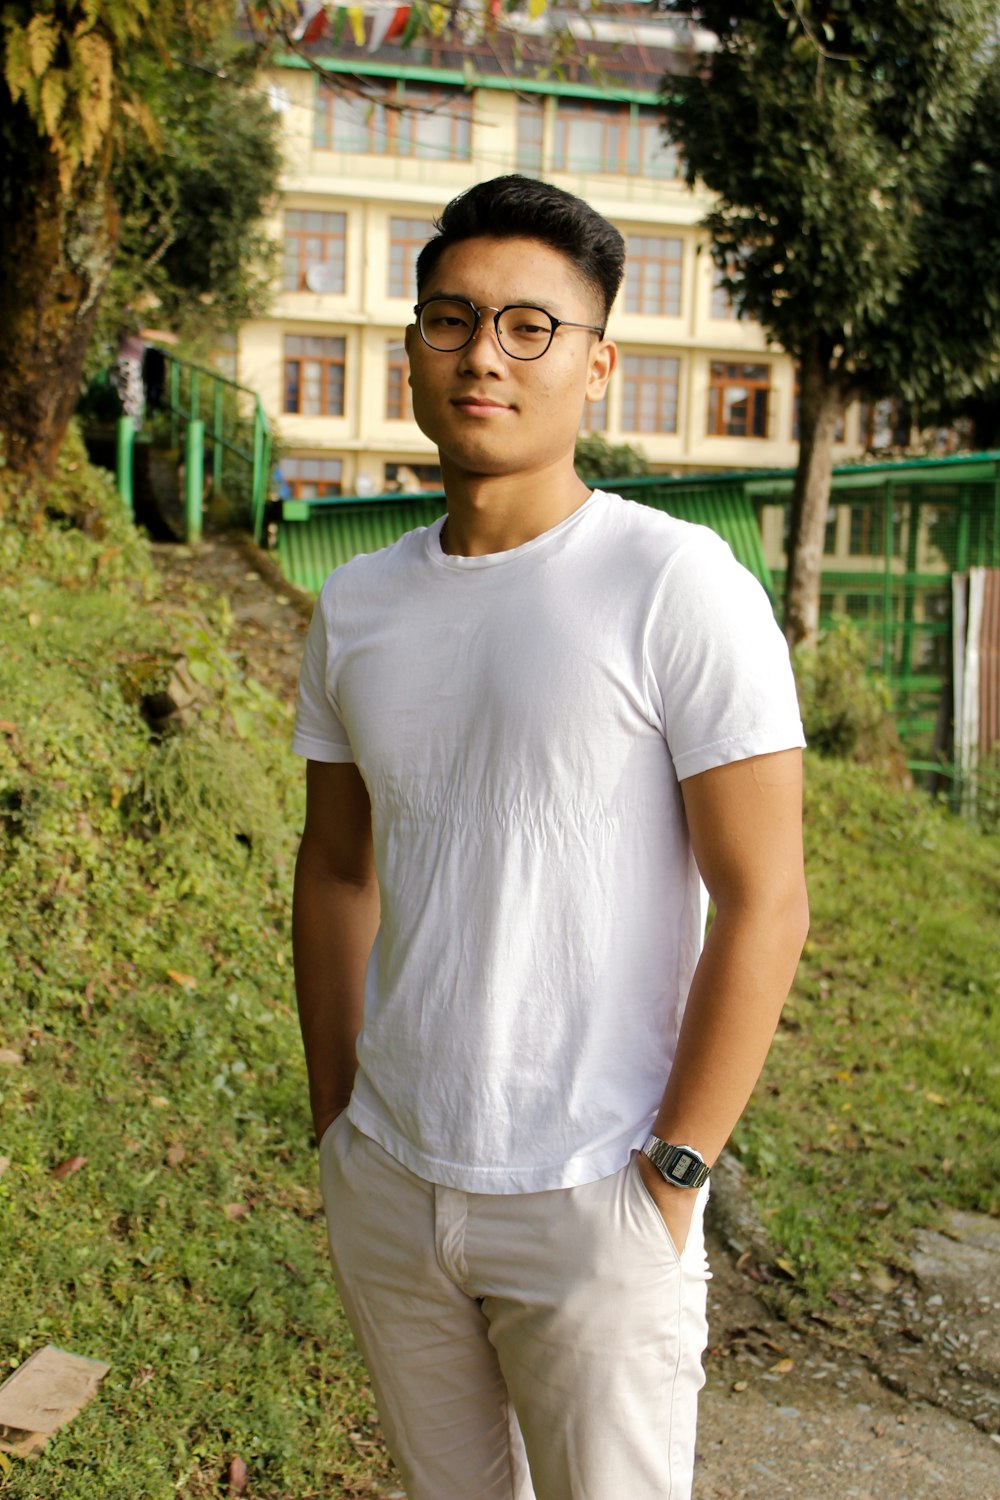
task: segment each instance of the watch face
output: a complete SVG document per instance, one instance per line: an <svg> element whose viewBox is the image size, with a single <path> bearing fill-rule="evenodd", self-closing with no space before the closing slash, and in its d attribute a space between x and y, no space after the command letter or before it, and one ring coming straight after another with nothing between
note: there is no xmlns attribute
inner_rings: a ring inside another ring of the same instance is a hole
<svg viewBox="0 0 1000 1500"><path fill-rule="evenodd" d="M677 1156L671 1166L671 1175L680 1179L686 1178L694 1164L694 1158L686 1153Z"/></svg>

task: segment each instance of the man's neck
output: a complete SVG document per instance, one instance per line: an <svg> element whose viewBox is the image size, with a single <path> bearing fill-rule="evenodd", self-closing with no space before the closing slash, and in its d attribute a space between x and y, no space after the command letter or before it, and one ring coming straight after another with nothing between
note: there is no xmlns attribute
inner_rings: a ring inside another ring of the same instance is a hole
<svg viewBox="0 0 1000 1500"><path fill-rule="evenodd" d="M440 540L444 552L460 556L481 556L511 550L550 530L582 506L592 492L572 468L548 469L536 473L496 476L474 475L453 471L444 461L442 465L448 517Z"/></svg>

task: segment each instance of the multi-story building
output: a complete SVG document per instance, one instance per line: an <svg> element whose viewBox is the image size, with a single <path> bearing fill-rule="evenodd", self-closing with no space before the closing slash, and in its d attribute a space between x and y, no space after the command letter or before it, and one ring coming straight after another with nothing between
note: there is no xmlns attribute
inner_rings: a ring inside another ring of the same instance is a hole
<svg viewBox="0 0 1000 1500"><path fill-rule="evenodd" d="M272 228L284 251L281 283L268 316L241 329L238 351L238 379L260 392L285 452L281 470L295 496L433 486L438 478L434 451L412 420L402 335L416 297L413 262L443 204L463 188L508 171L538 175L584 197L618 226L628 243L627 274L608 330L619 346L619 366L603 404L586 408L585 427L639 447L658 471L674 472L787 466L796 460L796 376L792 361L753 322L736 320L698 225L710 200L683 183L676 154L662 139L655 90L678 55L711 44L704 33L678 31L675 23L629 15L629 6L615 6L616 20L584 28L580 51L599 55L596 69L569 60L560 79L546 78L501 42L464 48L447 39L405 49L393 44L369 51L347 36L316 47L310 65L297 56L278 60L271 95L281 112L287 163ZM858 415L851 412L841 436L838 456L858 448Z"/></svg>

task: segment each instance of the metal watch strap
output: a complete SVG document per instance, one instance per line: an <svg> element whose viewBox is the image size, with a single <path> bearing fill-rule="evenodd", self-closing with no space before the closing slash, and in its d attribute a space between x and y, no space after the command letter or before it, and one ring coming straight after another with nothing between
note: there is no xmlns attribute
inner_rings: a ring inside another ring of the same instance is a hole
<svg viewBox="0 0 1000 1500"><path fill-rule="evenodd" d="M710 1168L695 1148L685 1145L671 1145L650 1133L641 1150L666 1180L676 1186L698 1189L709 1179Z"/></svg>

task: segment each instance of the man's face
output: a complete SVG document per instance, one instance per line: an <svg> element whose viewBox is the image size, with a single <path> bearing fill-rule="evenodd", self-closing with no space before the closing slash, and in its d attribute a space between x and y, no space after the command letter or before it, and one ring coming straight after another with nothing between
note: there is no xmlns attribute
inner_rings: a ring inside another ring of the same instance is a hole
<svg viewBox="0 0 1000 1500"><path fill-rule="evenodd" d="M422 431L439 447L443 465L469 474L510 475L544 469L572 457L585 399L600 400L615 362L615 347L582 328L558 328L546 353L536 360L519 360L504 353L497 342L492 313L485 312L473 340L459 351L441 352L428 348L413 325L406 332L415 418ZM436 295L464 299L481 308L526 305L543 308L559 320L598 326L604 321L598 298L580 279L571 262L561 253L536 240L482 237L458 243L445 251L420 294L421 303Z"/></svg>

